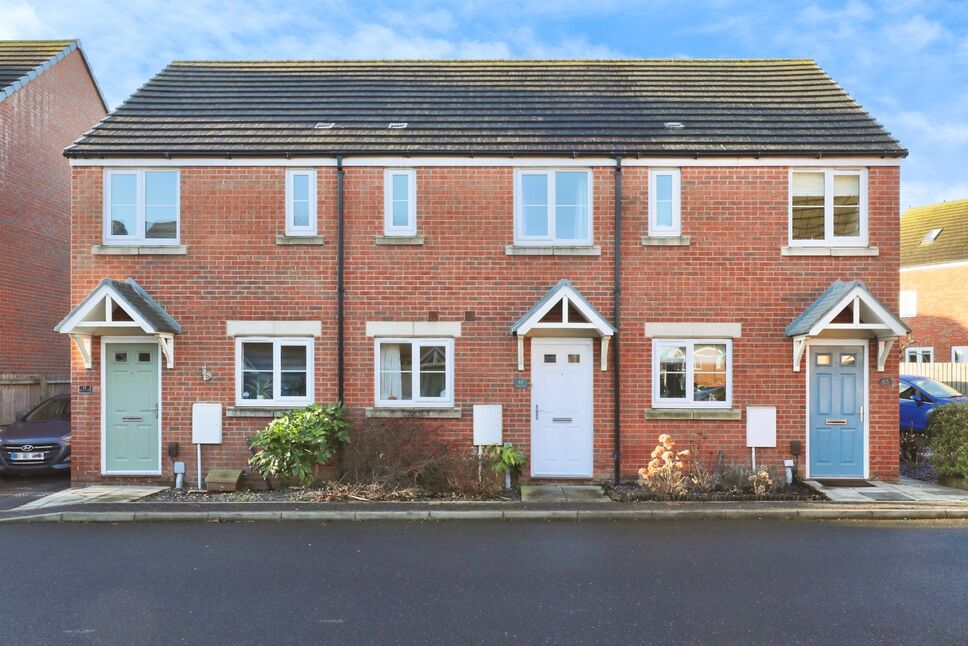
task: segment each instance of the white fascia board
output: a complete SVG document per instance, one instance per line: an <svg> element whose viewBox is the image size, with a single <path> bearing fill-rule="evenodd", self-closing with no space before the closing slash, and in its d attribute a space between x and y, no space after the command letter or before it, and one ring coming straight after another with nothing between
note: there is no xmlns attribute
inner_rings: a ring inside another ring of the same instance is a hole
<svg viewBox="0 0 968 646"><path fill-rule="evenodd" d="M306 336L321 337L321 321L308 320L304 321L277 321L255 320L227 320L226 325L226 336L289 336L293 337Z"/></svg>
<svg viewBox="0 0 968 646"><path fill-rule="evenodd" d="M948 269L968 266L968 261L951 261L953 262L931 264L903 267L900 268L900 272L904 273L920 271L944 269Z"/></svg>
<svg viewBox="0 0 968 646"><path fill-rule="evenodd" d="M687 339L698 338L742 338L742 324L738 322L726 322L722 323L708 322L646 322L645 327L645 335L649 338L683 338Z"/></svg>
<svg viewBox="0 0 968 646"><path fill-rule="evenodd" d="M366 321L366 336L371 337L461 337L461 321L418 321L412 322Z"/></svg>
<svg viewBox="0 0 968 646"><path fill-rule="evenodd" d="M359 156L343 158L343 167L515 167L557 168L580 167L614 167L616 163L613 158L595 157L586 158L537 156L530 157L406 156ZM706 157L694 158L657 157L653 158L623 158L622 165L629 167L799 167L849 167L900 166L900 159L875 157L820 158L812 157L769 157L765 158L743 157ZM70 158L70 166L121 167L336 167L336 159L332 157L269 158L245 157L229 158L184 157L180 158Z"/></svg>

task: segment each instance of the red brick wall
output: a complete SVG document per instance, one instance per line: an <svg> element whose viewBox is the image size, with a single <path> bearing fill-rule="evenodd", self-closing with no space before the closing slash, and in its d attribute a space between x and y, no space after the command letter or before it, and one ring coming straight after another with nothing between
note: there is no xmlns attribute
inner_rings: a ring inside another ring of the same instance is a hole
<svg viewBox="0 0 968 646"><path fill-rule="evenodd" d="M951 346L968 346L968 265L933 269L921 269L913 271L902 271L900 275L900 290L917 290L917 316L903 319L911 329L911 334L902 346L934 347L935 362L951 362Z"/></svg>
<svg viewBox="0 0 968 646"><path fill-rule="evenodd" d="M792 439L805 439L805 373L791 372L792 342L783 336L784 327L836 278L860 278L891 307L896 307L898 287L898 168L870 169L871 244L882 249L876 258L809 258L780 256L780 247L787 243L787 168L683 168L682 177L683 234L693 236L690 247L642 247L638 241L647 231L647 168L626 168L624 173L623 316L621 331L623 475L633 475L662 432L673 432L684 446L699 446L706 461L722 448L731 460L746 460L745 421L645 421L644 410L651 405L651 341L643 336L646 321L710 321L743 323L743 337L734 341L734 406L777 405L780 449L760 452L761 459L776 464ZM512 379L518 375L516 342L508 333L511 324L560 279L567 278L610 320L614 244L612 168L594 170L594 236L602 256L506 256L504 247L513 242L513 168L418 168L418 233L426 238L423 246L384 246L373 243L383 228L383 169L351 167L346 170L346 401L356 421L373 401L373 339L365 336L365 321L462 320L462 335L455 343L455 400L465 410L461 420L426 420L423 424L448 442L470 445L472 403L503 403L506 439L530 450L530 390L513 390ZM324 333L316 343L316 398L323 402L335 398L335 170L319 168L319 227L325 246L276 246L275 235L284 232L282 168L182 168L182 242L188 246L188 256L91 256L90 247L100 241L102 168L74 168L73 302L81 300L103 277L135 278L183 325L184 333L175 339L175 369L163 371L164 441L179 441L191 475L190 406L194 400L234 405L234 341L224 335L226 319L319 319ZM897 478L897 403L894 388L876 386L878 376L896 376L896 360L880 375L871 366L872 472L884 478ZM74 431L74 479L100 479L98 394L76 397L81 428ZM612 474L612 357L607 372L597 370L600 346L595 342L595 476L602 479ZM243 441L267 420L227 417L223 449L207 449L206 466L242 466L247 453ZM87 372L74 356L73 383L99 386L99 366ZM203 364L216 375L209 383L200 379Z"/></svg>
<svg viewBox="0 0 968 646"><path fill-rule="evenodd" d="M67 375L70 363L69 340L52 329L70 307L70 168L61 151L106 114L79 51L75 51L0 103L0 236L0 373L41 373Z"/></svg>

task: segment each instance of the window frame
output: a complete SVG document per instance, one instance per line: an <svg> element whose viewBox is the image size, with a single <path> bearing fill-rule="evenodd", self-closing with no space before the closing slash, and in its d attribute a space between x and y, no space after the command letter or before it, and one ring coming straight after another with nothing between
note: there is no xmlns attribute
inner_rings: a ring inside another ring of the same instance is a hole
<svg viewBox="0 0 968 646"><path fill-rule="evenodd" d="M409 237L416 236L417 232L416 213L416 169L387 168L384 172L384 235L390 237L394 236ZM403 176L407 178L408 199L408 222L406 226L397 226L393 224L393 179L397 176Z"/></svg>
<svg viewBox="0 0 968 646"><path fill-rule="evenodd" d="M287 169L285 175L285 232L287 236L297 237L304 236L317 236L318 227L317 206L318 202L317 183L317 176L316 169ZM308 176L309 208L309 226L295 226L294 200L294 178L298 176Z"/></svg>
<svg viewBox="0 0 968 646"><path fill-rule="evenodd" d="M277 337L255 336L240 336L235 338L236 354L235 362L236 382L236 405L240 407L257 408L275 408L286 407L297 408L307 406L315 402L314 385L315 363L314 359L315 337ZM257 400L245 399L242 396L244 386L243 347L247 343L271 343L273 347L273 398ZM301 346L306 348L306 397L283 397L279 394L281 387L281 350L282 346Z"/></svg>
<svg viewBox="0 0 968 646"><path fill-rule="evenodd" d="M788 246L793 247L869 247L868 172L866 168L848 168L790 168L788 175ZM796 173L824 174L824 238L820 240L794 240L793 223L793 180ZM834 219L834 180L835 176L855 176L859 178L859 236L846 237L833 235Z"/></svg>
<svg viewBox="0 0 968 646"><path fill-rule="evenodd" d="M968 363L968 345L953 345L950 349L951 359L951 363L956 364L964 364ZM966 361L956 361L956 352L959 351L963 353L965 357Z"/></svg>
<svg viewBox="0 0 968 646"><path fill-rule="evenodd" d="M733 405L733 348L732 339L716 338L655 338L652 343L652 409L731 409ZM694 350L696 345L712 345L710 344L726 345L726 397L724 402L705 402L682 399L663 398L660 394L660 348L664 346L686 346L686 393L693 393L695 389L694 368Z"/></svg>
<svg viewBox="0 0 968 646"><path fill-rule="evenodd" d="M181 222L180 168L165 168L145 167L143 168L129 168L105 169L102 181L102 237L104 245L125 246L176 246L180 244ZM145 196L146 174L150 172L170 172L175 174L175 210L176 234L174 238L146 238L146 201ZM124 236L114 235L112 231L111 207L112 179L117 176L136 176L136 195L135 212L136 234Z"/></svg>
<svg viewBox="0 0 968 646"><path fill-rule="evenodd" d="M677 237L681 235L681 173L679 168L657 168L649 170L649 182L648 191L649 195L648 212L648 235L654 237ZM670 176L672 180L672 212L673 222L671 226L660 226L657 221L657 194L656 183L659 176Z"/></svg>
<svg viewBox="0 0 968 646"><path fill-rule="evenodd" d="M904 349L904 355L905 363L935 363L935 358L933 346L909 346ZM927 352L929 357L928 361L908 361L908 352L915 352L920 353Z"/></svg>
<svg viewBox="0 0 968 646"><path fill-rule="evenodd" d="M917 297L918 293L917 290L901 290L899 296L899 317L904 318L912 318L917 317L918 309ZM905 301L906 297L908 299L907 304Z"/></svg>
<svg viewBox="0 0 968 646"><path fill-rule="evenodd" d="M453 408L455 399L454 394L454 339L449 337L376 337L374 341L374 406L378 408ZM414 396L411 400L381 400L381 344L411 343L413 374L411 391ZM420 348L426 346L444 346L446 351L445 370L445 398L424 398L419 396L420 377L419 362Z"/></svg>
<svg viewBox="0 0 968 646"><path fill-rule="evenodd" d="M593 214L593 172L591 168L583 167L573 168L515 168L513 189L514 215L514 244L520 246L592 246L594 241ZM586 177L587 213L587 234L586 238L556 239L556 212L557 206L554 199L556 183L556 176L558 172L585 173ZM548 236L528 236L524 234L523 190L522 178L529 175L542 176L547 177L547 186L548 212L547 216Z"/></svg>

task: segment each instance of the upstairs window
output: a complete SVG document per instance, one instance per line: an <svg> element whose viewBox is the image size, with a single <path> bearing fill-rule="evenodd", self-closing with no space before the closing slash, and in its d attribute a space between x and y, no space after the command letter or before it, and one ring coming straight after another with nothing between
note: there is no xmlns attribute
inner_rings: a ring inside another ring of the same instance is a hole
<svg viewBox="0 0 968 646"><path fill-rule="evenodd" d="M860 170L829 170L799 170L791 172L790 201L790 227L789 236L791 246L867 246L867 189L866 174Z"/></svg>
<svg viewBox="0 0 968 646"><path fill-rule="evenodd" d="M587 245L592 243L591 210L592 172L585 170L520 170L516 172L515 193L515 243L527 245Z"/></svg>
<svg viewBox="0 0 968 646"><path fill-rule="evenodd" d="M180 234L179 219L180 206L179 191L179 172L175 170L126 170L106 170L104 190L104 240L106 244L151 245L178 244Z"/></svg>
<svg viewBox="0 0 968 646"><path fill-rule="evenodd" d="M385 236L415 236L417 232L416 221L416 175L414 170L400 169L385 170L384 182Z"/></svg>
<svg viewBox="0 0 968 646"><path fill-rule="evenodd" d="M649 180L649 236L679 236L681 232L680 199L680 173L678 169L659 169L650 171Z"/></svg>
<svg viewBox="0 0 968 646"><path fill-rule="evenodd" d="M286 236L314 236L317 232L317 204L316 171L309 169L294 169L286 171Z"/></svg>

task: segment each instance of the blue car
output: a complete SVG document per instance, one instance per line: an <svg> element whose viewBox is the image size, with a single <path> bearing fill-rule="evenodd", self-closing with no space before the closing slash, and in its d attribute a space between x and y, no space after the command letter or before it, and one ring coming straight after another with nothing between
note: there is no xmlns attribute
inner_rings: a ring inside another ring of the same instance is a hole
<svg viewBox="0 0 968 646"><path fill-rule="evenodd" d="M956 390L938 381L924 377L909 375L901 375L899 379L900 411L900 431L924 432L926 428L929 417L936 407L952 403L963 403L968 402L968 398Z"/></svg>

